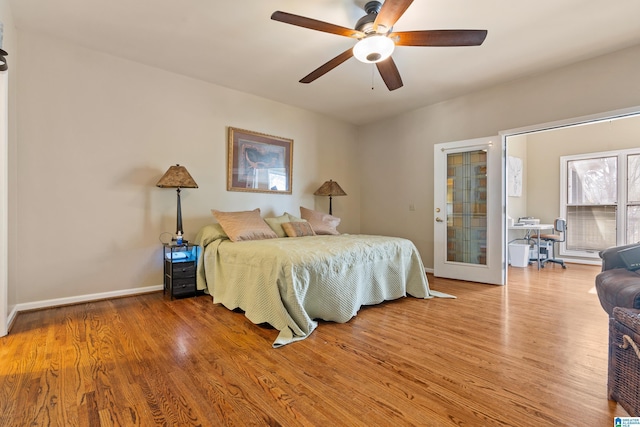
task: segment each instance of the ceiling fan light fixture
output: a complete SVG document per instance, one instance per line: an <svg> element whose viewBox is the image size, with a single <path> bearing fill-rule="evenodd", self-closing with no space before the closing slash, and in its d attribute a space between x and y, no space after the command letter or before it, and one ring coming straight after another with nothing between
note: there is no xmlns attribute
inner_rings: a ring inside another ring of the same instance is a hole
<svg viewBox="0 0 640 427"><path fill-rule="evenodd" d="M376 63L387 59L393 52L396 44L388 37L384 35L372 35L367 37L366 37L357 42L353 49L354 56L360 61L366 63Z"/></svg>

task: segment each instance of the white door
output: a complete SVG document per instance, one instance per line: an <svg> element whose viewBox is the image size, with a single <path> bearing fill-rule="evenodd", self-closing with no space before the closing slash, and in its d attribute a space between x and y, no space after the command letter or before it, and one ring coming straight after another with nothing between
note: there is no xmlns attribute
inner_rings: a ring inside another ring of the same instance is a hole
<svg viewBox="0 0 640 427"><path fill-rule="evenodd" d="M502 142L499 136L447 143L435 144L434 151L434 276L501 285L505 283L504 207L504 193L503 189L504 171Z"/></svg>

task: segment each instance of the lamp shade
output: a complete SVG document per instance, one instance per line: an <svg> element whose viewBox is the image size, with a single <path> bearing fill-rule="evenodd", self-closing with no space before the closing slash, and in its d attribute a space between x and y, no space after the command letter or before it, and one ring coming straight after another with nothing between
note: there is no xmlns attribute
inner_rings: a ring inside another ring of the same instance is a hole
<svg viewBox="0 0 640 427"><path fill-rule="evenodd" d="M185 167L178 164L171 166L160 179L156 185L157 187L166 188L198 188L198 186Z"/></svg>
<svg viewBox="0 0 640 427"><path fill-rule="evenodd" d="M314 195L319 196L345 196L347 195L337 182L330 180L322 184L320 188L314 192Z"/></svg>

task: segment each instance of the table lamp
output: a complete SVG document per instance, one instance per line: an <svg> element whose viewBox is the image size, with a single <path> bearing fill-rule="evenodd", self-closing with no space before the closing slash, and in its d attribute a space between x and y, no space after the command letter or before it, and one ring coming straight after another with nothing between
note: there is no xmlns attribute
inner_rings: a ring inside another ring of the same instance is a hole
<svg viewBox="0 0 640 427"><path fill-rule="evenodd" d="M181 188L198 188L198 186L185 167L178 164L171 166L160 179L156 185L157 187L164 188L177 188L177 213L176 236L174 239L180 241L184 233L182 224L181 205L180 196Z"/></svg>
<svg viewBox="0 0 640 427"><path fill-rule="evenodd" d="M345 196L347 195L337 182L331 180L324 182L320 188L314 192L314 195L319 196L329 196L330 204L329 210L329 214L332 215L332 197L337 196Z"/></svg>

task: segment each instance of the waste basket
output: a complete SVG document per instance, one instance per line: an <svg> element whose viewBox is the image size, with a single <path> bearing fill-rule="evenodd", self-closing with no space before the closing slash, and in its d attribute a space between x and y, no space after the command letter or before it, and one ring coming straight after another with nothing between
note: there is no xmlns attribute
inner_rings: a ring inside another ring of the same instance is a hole
<svg viewBox="0 0 640 427"><path fill-rule="evenodd" d="M529 262L529 250L530 248L528 244L523 244L509 243L509 257L511 266L516 267L527 267Z"/></svg>

